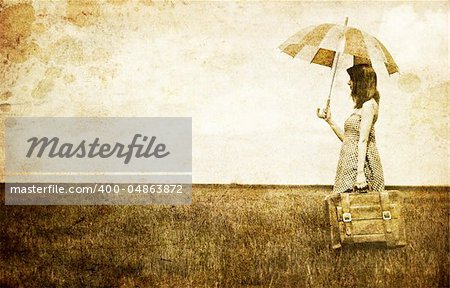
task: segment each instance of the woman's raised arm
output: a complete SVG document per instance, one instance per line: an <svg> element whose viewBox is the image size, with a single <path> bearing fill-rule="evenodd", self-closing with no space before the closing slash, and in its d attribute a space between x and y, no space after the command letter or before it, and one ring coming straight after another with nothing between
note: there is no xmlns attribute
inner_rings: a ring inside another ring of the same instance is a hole
<svg viewBox="0 0 450 288"><path fill-rule="evenodd" d="M344 140L344 133L331 118L331 111L328 109L324 109L322 113L319 108L317 111L317 116L320 118L325 120L330 126L336 135L341 141L342 143Z"/></svg>

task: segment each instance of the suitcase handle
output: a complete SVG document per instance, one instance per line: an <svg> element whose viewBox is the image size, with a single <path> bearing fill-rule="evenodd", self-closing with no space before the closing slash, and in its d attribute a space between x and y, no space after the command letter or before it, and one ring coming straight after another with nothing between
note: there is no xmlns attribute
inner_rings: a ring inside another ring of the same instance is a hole
<svg viewBox="0 0 450 288"><path fill-rule="evenodd" d="M362 187L364 188L357 188L356 186L354 187L353 188L353 192L366 193L370 190L368 186Z"/></svg>
<svg viewBox="0 0 450 288"><path fill-rule="evenodd" d="M367 193L372 190L369 185L368 183L366 186L362 188L357 188L355 185L353 188L353 192L363 193Z"/></svg>

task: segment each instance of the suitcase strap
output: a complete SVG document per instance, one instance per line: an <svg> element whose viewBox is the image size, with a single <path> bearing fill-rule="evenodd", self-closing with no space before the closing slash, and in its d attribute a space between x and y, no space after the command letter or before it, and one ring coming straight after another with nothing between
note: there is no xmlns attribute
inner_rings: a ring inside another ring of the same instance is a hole
<svg viewBox="0 0 450 288"><path fill-rule="evenodd" d="M381 207L382 209L382 215L385 234L386 242L388 247L396 246L395 245L395 241L392 229L392 216L390 210L390 204L389 195L387 191L380 191L379 194Z"/></svg>
<svg viewBox="0 0 450 288"><path fill-rule="evenodd" d="M339 229L335 203L334 204L333 198L329 197L326 197L325 201L328 213L327 217L329 217L330 221L330 226L331 246L334 250L335 249L341 248L341 244L340 239L336 238L340 236L338 232L335 236L335 231L339 231Z"/></svg>
<svg viewBox="0 0 450 288"><path fill-rule="evenodd" d="M352 237L352 226L350 208L350 193L341 193L342 201L343 220L345 229L345 234L350 237Z"/></svg>

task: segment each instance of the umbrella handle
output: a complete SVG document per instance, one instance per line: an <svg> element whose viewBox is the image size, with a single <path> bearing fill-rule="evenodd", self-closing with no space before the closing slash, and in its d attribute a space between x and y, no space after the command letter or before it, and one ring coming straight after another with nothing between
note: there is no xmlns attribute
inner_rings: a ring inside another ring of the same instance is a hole
<svg viewBox="0 0 450 288"><path fill-rule="evenodd" d="M322 110L325 115L328 111L330 107L330 98L328 98L326 103L326 107L322 109ZM320 115L321 108L317 108L317 111L316 112L318 117L321 118Z"/></svg>

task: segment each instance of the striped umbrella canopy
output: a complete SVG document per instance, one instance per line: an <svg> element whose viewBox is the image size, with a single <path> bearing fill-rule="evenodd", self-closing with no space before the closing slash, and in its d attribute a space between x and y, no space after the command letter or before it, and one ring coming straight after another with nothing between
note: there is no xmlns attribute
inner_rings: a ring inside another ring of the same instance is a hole
<svg viewBox="0 0 450 288"><path fill-rule="evenodd" d="M293 57L298 57L317 64L332 67L339 55L336 56L337 52L354 56L354 64L362 64L360 63L372 64L372 61L383 61L389 75L400 71L391 55L382 43L376 38L358 29L344 25L332 24L320 24L322 25L310 26L305 28L292 36L279 47L281 51Z"/></svg>

